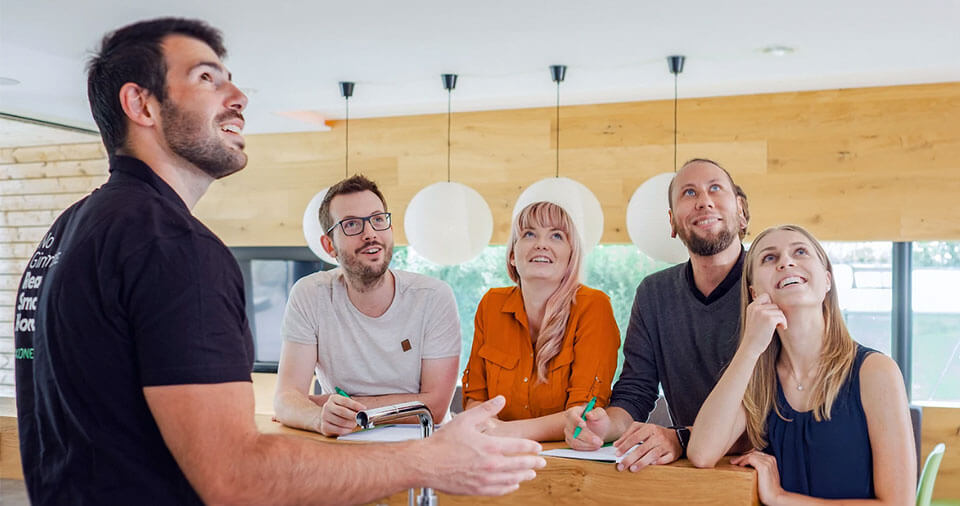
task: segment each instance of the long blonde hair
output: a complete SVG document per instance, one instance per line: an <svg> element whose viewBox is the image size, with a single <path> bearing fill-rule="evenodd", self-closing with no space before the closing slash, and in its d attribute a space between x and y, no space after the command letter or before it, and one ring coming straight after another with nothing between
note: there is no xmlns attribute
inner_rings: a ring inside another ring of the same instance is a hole
<svg viewBox="0 0 960 506"><path fill-rule="evenodd" d="M839 305L835 282L831 281L822 306L824 322L824 338L815 382L810 389L814 418L817 422L830 419L833 404L851 369L856 355L856 345L845 325ZM767 433L766 420L772 408L781 419L788 420L781 412L777 403L777 390L776 363L782 348L779 333L776 332L769 346L759 357L743 398L743 403L746 413L746 430L751 443L755 448L764 448L767 444L766 437ZM765 236L774 231L790 231L800 233L808 239L826 270L833 277L832 265L822 246L808 231L797 225L782 225L766 229L756 237L745 258L741 286L740 334L742 343L745 324L747 306L753 299L750 289L752 284L755 261L760 250L756 247Z"/></svg>
<svg viewBox="0 0 960 506"><path fill-rule="evenodd" d="M535 361L540 382L546 382L549 362L559 353L569 317L576 293L580 286L579 275L582 259L582 248L579 234L570 216L558 204L542 201L530 204L522 210L514 221L507 248L506 263L509 277L522 289L522 282L516 267L510 262L514 255L515 247L524 230L535 226L558 229L564 232L571 247L570 258L565 272L557 288L547 299L543 321L535 341Z"/></svg>

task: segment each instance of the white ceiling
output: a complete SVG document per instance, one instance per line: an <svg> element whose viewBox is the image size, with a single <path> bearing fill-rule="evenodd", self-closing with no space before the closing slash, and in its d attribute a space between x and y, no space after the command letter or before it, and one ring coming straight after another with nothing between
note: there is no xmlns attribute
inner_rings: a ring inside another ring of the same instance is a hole
<svg viewBox="0 0 960 506"><path fill-rule="evenodd" d="M581 0L442 2L433 0L271 1L237 0L230 2L186 0L144 3L127 0L0 0L0 77L17 79L21 84L0 86L0 112L94 129L85 96L84 62L106 31L137 20L164 15L203 18L224 32L229 53L226 61L240 87L250 92L246 133L316 130L317 126L278 114L285 111L310 110L332 119L344 117L344 105L336 83L341 80L357 81L350 117L366 117L445 112L447 99L439 75L446 72L461 74L453 99L454 112L553 105L556 91L547 68L551 63L570 66L561 90L561 102L567 104L659 99L673 97L673 81L664 59L669 54L686 54L687 63L679 84L681 97L954 81L960 81L960 0L810 0L802 2L767 0L720 2L713 0L666 1L620 0L585 2ZM777 57L760 51L769 44L795 47L795 53Z"/></svg>

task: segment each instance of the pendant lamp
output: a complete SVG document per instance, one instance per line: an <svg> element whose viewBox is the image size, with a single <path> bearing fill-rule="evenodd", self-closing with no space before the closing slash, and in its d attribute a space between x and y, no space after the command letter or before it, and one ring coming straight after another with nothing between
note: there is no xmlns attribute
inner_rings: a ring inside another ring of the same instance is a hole
<svg viewBox="0 0 960 506"><path fill-rule="evenodd" d="M683 70L686 57L679 55L667 56L669 70L674 76L675 85L674 94L674 157L673 172L662 173L652 177L646 181L635 191L628 204L626 219L628 234L632 242L644 253L654 259L671 263L685 262L689 256L687 248L679 238L671 237L671 229L668 216L669 205L668 188L678 168L677 152L678 114L678 76Z"/></svg>
<svg viewBox="0 0 960 506"><path fill-rule="evenodd" d="M434 183L419 191L408 204L404 217L404 230L409 245L417 254L434 263L441 265L454 265L470 261L479 256L489 243L493 233L493 216L488 204L477 191L466 185L451 181L451 125L452 121L451 98L457 82L457 74L442 74L442 83L448 94L447 129L447 181Z"/></svg>
<svg viewBox="0 0 960 506"><path fill-rule="evenodd" d="M560 83L564 80L567 67L563 65L552 65L550 68L552 80L557 84L556 119L556 161L555 176L537 181L525 189L518 198L512 213L513 220L528 205L535 202L546 201L556 204L563 208L572 219L580 235L584 255L588 254L600 241L603 231L604 218L599 200L586 186L570 178L560 177L559 172L560 142Z"/></svg>
<svg viewBox="0 0 960 506"><path fill-rule="evenodd" d="M321 190L310 200L304 212L302 223L305 238L308 246L313 253L323 261L329 264L338 265L338 261L323 248L321 237L326 234L319 221L319 209L329 189L327 186ZM349 99L353 93L355 82L340 82L339 86L341 94L345 100L345 178L349 176Z"/></svg>

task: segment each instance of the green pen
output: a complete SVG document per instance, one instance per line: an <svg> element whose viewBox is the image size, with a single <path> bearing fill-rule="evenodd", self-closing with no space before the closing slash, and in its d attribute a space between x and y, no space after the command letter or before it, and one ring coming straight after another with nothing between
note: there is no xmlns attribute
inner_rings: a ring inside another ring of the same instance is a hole
<svg viewBox="0 0 960 506"><path fill-rule="evenodd" d="M335 388L336 393L347 398L348 398L352 397L346 392L339 387L337 385Z"/></svg>
<svg viewBox="0 0 960 506"><path fill-rule="evenodd" d="M597 398L595 395L588 403L585 408L581 417L586 422L586 414L594 408ZM578 426L575 430L573 435L574 439L578 438L581 432L582 427Z"/></svg>

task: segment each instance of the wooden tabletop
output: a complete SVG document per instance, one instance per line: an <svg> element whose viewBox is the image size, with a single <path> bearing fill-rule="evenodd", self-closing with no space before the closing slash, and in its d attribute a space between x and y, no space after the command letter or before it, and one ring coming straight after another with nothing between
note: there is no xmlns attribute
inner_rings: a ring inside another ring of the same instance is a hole
<svg viewBox="0 0 960 506"><path fill-rule="evenodd" d="M627 503L641 505L712 505L717 504L740 505L758 505L756 475L754 470L731 465L726 458L715 469L697 469L685 460L662 466L650 466L636 473L618 472L613 464L580 460L546 457L547 466L538 471L536 479L521 484L519 490L506 496L498 497L469 497L438 494L439 503L456 505L491 504L555 505L574 504L610 504ZM0 477L22 479L14 411L8 406L0 406L8 409L0 417ZM315 433L293 429L272 421L270 415L258 414L255 419L258 427L263 433L288 434L339 444L347 444ZM379 500L376 504L407 505L407 491ZM564 447L563 443L544 443L546 449Z"/></svg>
<svg viewBox="0 0 960 506"><path fill-rule="evenodd" d="M454 496L438 493L438 501L442 504L511 504L536 505L593 504L680 505L758 505L756 472L752 469L731 465L727 457L713 469L697 469L685 459L669 465L648 467L636 473L617 471L614 464L552 457L546 457L547 466L538 471L536 479L521 484L519 490L503 497L474 497ZM257 415L257 426L263 433L283 433L336 443L335 439L325 437L315 433L293 429L272 421L270 415ZM407 505L407 491L380 500L376 504ZM543 444L545 449L566 447L562 442Z"/></svg>

